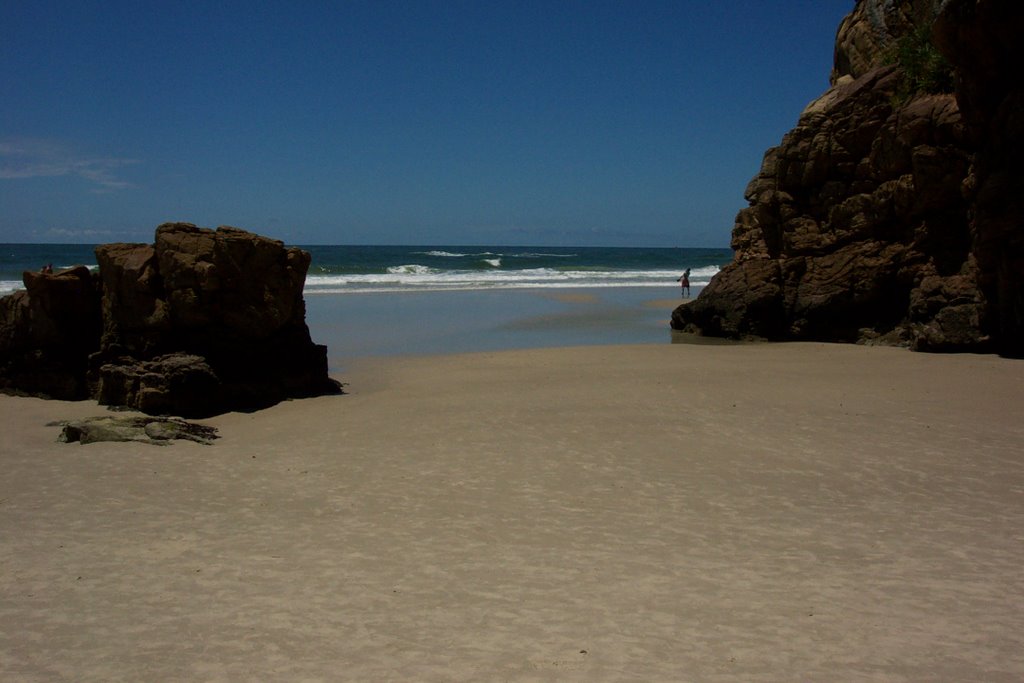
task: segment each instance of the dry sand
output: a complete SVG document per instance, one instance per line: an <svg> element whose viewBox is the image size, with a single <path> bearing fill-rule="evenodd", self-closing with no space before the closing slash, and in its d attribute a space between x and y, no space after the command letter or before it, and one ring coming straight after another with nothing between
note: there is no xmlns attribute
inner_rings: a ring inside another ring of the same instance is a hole
<svg viewBox="0 0 1024 683"><path fill-rule="evenodd" d="M817 345L666 346L596 347L361 361L344 379L351 394L285 403L257 414L230 414L207 421L222 430L217 445L59 444L48 421L103 413L94 405L0 397L4 434L0 454L0 675L2 681L603 681L1024 681L1024 362L981 356L929 356L896 349Z"/></svg>

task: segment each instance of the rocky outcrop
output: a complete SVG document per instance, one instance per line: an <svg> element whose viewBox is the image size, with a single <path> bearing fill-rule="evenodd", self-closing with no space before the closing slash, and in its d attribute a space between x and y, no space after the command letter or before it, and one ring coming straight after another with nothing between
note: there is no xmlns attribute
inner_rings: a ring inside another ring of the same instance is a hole
<svg viewBox="0 0 1024 683"><path fill-rule="evenodd" d="M98 246L99 282L84 299L52 291L65 275L26 274L26 285L42 277L50 296L38 297L33 286L0 302L0 358L5 359L4 378L8 388L69 398L95 397L103 404L128 406L152 414L174 414L188 417L207 416L228 411L259 409L288 398L339 392L339 384L327 376L326 348L312 343L306 323L302 291L311 256L305 252L236 228L202 229L190 224L177 223L158 226L154 244L114 244ZM77 392L42 392L34 378L42 367ZM74 344L74 364L54 365L48 344ZM76 272L84 282L94 283L84 268Z"/></svg>
<svg viewBox="0 0 1024 683"><path fill-rule="evenodd" d="M85 378L89 355L98 350L100 325L99 306L99 283L85 266L50 273L26 272L22 278L26 288L0 299L0 390L66 400L78 400L88 397L89 391Z"/></svg>
<svg viewBox="0 0 1024 683"><path fill-rule="evenodd" d="M188 223L160 225L153 245L104 244L96 250L103 286L103 329L99 353L93 359L91 377L101 402L129 405L150 413L171 413L185 416L261 408L286 398L336 392L338 386L327 377L326 347L313 345L306 325L302 291L311 256L306 252L232 227L204 230Z"/></svg>
<svg viewBox="0 0 1024 683"><path fill-rule="evenodd" d="M860 0L854 10L842 20L837 30L835 45L833 69L830 78L831 85L858 78L887 60L898 39L913 32L918 27L930 25L934 20L942 4L941 0Z"/></svg>
<svg viewBox="0 0 1024 683"><path fill-rule="evenodd" d="M1024 175L1021 171L1021 160L1024 156L1024 77L1018 65L1020 38L1024 33L1024 4L1015 0L947 0L934 28L937 46L957 68L956 95L964 120L966 133L974 153L972 167L964 183L971 210L969 215L973 255L977 263L977 282L986 303L985 322L1002 353L1024 357Z"/></svg>
<svg viewBox="0 0 1024 683"><path fill-rule="evenodd" d="M1013 355L1024 353L1019 335L1021 312L1012 302L1021 302L1020 269L1020 176L1009 163L1021 140L1012 131L1021 109L1014 95L1010 38L1019 35L1021 4L981 0L911 1L861 0L839 27L831 88L803 111L795 128L765 154L761 169L745 191L750 206L738 213L732 238L735 260L718 274L693 303L674 311L673 328L719 336L895 343L933 351L999 351ZM939 43L957 70L957 94L907 93L908 67L889 63L907 36L917 37L934 22ZM979 56L970 46L988 33L1004 35ZM1001 63L990 85L979 88L977 70ZM1003 7L1003 12L981 11L980 7Z"/></svg>

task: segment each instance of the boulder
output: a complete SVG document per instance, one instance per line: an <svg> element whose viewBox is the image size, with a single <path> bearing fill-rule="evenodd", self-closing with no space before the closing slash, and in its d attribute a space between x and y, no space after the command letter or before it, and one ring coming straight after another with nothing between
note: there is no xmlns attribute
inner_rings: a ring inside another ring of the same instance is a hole
<svg viewBox="0 0 1024 683"><path fill-rule="evenodd" d="M169 412L186 416L203 416L231 410L255 410L289 398L339 392L339 384L328 377L326 347L314 344L309 335L302 292L311 256L305 251L235 228L202 229L186 222L159 225L154 245L115 244L98 247L97 254L103 285L103 333L99 352L93 356L90 378L97 385L99 402L127 405L149 413Z"/></svg>
<svg viewBox="0 0 1024 683"><path fill-rule="evenodd" d="M289 398L340 392L340 384L328 376L326 347L312 343L306 322L302 292L311 255L297 248L287 248L280 242L228 226L209 231L184 222L159 225L154 244L110 244L97 247L98 276L81 267L55 274L25 273L26 290L0 299L0 389L68 399L95 398L102 404L127 406L148 413L199 417L235 410L256 410Z"/></svg>

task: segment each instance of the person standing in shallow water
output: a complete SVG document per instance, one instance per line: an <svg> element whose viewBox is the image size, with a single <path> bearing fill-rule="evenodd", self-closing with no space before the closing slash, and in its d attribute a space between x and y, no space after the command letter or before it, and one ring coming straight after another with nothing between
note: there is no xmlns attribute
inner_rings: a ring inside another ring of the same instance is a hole
<svg viewBox="0 0 1024 683"><path fill-rule="evenodd" d="M676 279L681 283L681 294L683 298L689 298L690 294L690 286L689 277L691 270L690 268L687 268L681 277Z"/></svg>

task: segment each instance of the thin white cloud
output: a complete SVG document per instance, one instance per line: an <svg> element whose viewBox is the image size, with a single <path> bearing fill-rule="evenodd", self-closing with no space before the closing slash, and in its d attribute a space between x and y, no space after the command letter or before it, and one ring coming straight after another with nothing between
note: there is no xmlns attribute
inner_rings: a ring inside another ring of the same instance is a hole
<svg viewBox="0 0 1024 683"><path fill-rule="evenodd" d="M134 159L83 156L77 154L65 145L52 140L29 138L0 138L0 179L18 179L42 177L77 176L93 184L93 192L106 193L130 188L132 184L118 175L117 171L123 167L137 163Z"/></svg>
<svg viewBox="0 0 1024 683"><path fill-rule="evenodd" d="M46 239L57 239L76 242L82 240L93 241L105 240L120 236L112 230L51 228L45 232Z"/></svg>

